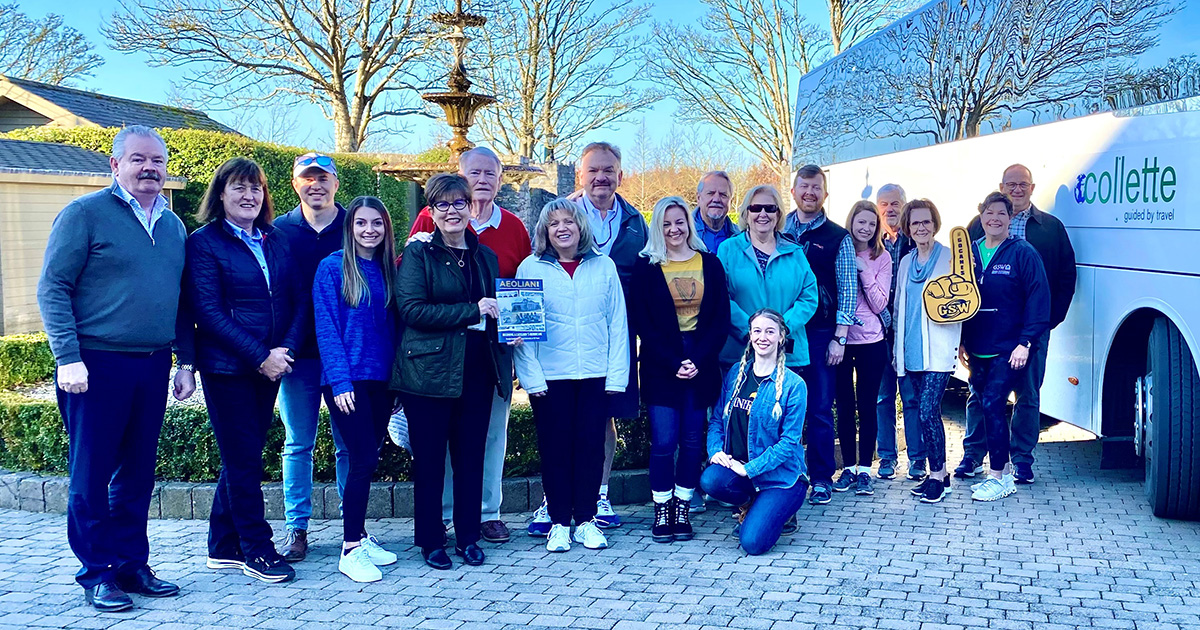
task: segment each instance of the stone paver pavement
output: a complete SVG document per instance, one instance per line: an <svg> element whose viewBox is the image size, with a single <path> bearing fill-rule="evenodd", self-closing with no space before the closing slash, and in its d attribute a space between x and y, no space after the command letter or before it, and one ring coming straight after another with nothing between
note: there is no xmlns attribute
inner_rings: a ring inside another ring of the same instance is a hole
<svg viewBox="0 0 1200 630"><path fill-rule="evenodd" d="M877 481L875 497L835 496L832 505L801 509L799 531L763 557L747 557L736 548L729 511L714 505L696 518L697 538L687 543L655 544L648 535L649 506L625 506L626 525L609 535L614 547L598 552L576 548L565 554L546 554L542 542L519 533L505 545L486 545L488 564L440 572L426 568L411 543L411 519L371 521L367 526L402 558L384 571L384 581L369 585L354 584L336 571L340 523L322 520L313 526L314 548L293 584L269 586L237 574L204 569L206 523L199 521L151 521L152 563L162 576L182 585L182 596L163 600L136 598L138 607L130 613L100 614L85 605L72 576L78 566L65 541L64 516L0 510L0 628L322 628L398 628L463 629L543 627L624 630L667 628L855 629L872 628L928 630L965 628L1060 630L1079 628L1127 628L1139 630L1188 630L1200 628L1200 524L1159 520L1151 515L1141 496L1141 476L1135 471L1100 471L1097 443L1052 441L1072 432L1050 430L1039 448L1038 483L995 505L972 503L965 483L941 505L923 505L910 495L908 480ZM960 456L961 429L949 420L952 462ZM507 515L508 523L519 528L528 515Z"/></svg>

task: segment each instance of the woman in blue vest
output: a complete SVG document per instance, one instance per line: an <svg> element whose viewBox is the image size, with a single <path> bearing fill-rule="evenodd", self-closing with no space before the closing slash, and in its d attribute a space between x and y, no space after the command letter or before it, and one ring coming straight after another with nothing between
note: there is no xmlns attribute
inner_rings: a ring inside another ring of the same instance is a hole
<svg viewBox="0 0 1200 630"><path fill-rule="evenodd" d="M778 191L771 185L759 185L746 192L739 210L740 234L723 242L718 251L718 257L725 269L730 300L731 327L730 334L720 355L721 365L726 368L739 361L748 342L750 314L769 307L781 314L789 332L786 342L787 366L795 371L808 364L809 353L805 333L805 325L816 311L818 302L817 283L801 247L780 237L785 221L783 200Z"/></svg>
<svg viewBox="0 0 1200 630"><path fill-rule="evenodd" d="M322 363L322 387L332 427L348 450L349 468L342 497L343 543L338 570L356 582L374 582L383 578L378 566L396 563L397 555L384 549L375 537L366 534L365 519L371 479L378 462L379 451L395 399L388 389L395 349L395 306L392 301L396 275L393 231L390 216L381 200L364 195L351 201L343 227L343 248L320 261L314 281L313 294L316 335Z"/></svg>
<svg viewBox="0 0 1200 630"><path fill-rule="evenodd" d="M750 555L760 555L770 550L781 536L785 524L804 503L808 486L804 448L801 444L806 406L807 390L803 379L786 367L785 346L789 330L782 315L770 309L762 309L752 314L748 328L749 341L738 364L727 375L721 396L710 419L708 441L711 464L701 476L701 485L705 492L716 499L739 507L739 537L742 548Z"/></svg>
<svg viewBox="0 0 1200 630"><path fill-rule="evenodd" d="M721 379L717 357L728 336L730 306L724 270L716 256L705 251L685 201L679 197L667 197L657 202L651 215L648 243L634 266L629 312L641 341L639 356L641 401L646 405L651 427L650 481L655 510L651 536L656 543L689 540L694 536L688 507L697 486L703 455L704 416L719 396Z"/></svg>
<svg viewBox="0 0 1200 630"><path fill-rule="evenodd" d="M1003 193L993 192L979 206L980 222L985 235L973 243L981 305L979 313L964 325L960 360L970 368L970 386L979 395L985 423L990 471L986 479L973 487L972 500L995 501L1011 495L1017 490L1009 459L1010 431L1007 402L1021 371L1027 368L1031 346L1048 329L1050 321L1050 298L1049 285L1041 257L1027 240L1009 238L1009 228L1014 210L1010 199Z"/></svg>

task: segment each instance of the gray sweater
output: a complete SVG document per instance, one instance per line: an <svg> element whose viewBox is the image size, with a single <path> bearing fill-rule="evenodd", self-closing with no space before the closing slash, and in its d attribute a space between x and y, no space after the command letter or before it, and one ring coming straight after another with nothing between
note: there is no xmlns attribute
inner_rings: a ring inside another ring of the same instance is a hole
<svg viewBox="0 0 1200 630"><path fill-rule="evenodd" d="M59 366L80 361L80 349L131 352L148 352L170 348L177 335L176 325L181 293L181 280L184 267L186 230L181 220L170 210L164 211L150 235L134 215L131 207L114 195L112 186L74 200L53 220L37 294L40 311L52 351ZM192 361L181 349L180 362Z"/></svg>

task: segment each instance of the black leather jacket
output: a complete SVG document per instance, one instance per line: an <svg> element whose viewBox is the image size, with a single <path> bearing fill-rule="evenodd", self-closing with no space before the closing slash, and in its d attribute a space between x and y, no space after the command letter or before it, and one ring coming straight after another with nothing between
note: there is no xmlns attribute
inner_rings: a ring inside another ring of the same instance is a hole
<svg viewBox="0 0 1200 630"><path fill-rule="evenodd" d="M250 249L224 220L216 220L198 229L187 240L186 288L190 310L196 323L196 344L197 367L200 372L231 375L254 374L273 347L296 349L309 323L300 278L292 260L285 235L268 225L258 227L264 235L263 248L270 275L270 287Z"/></svg>

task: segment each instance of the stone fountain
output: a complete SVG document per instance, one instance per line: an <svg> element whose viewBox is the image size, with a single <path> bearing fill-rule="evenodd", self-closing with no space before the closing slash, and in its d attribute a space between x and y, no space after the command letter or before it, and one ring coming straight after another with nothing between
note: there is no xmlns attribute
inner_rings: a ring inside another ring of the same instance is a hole
<svg viewBox="0 0 1200 630"><path fill-rule="evenodd" d="M429 16L432 22L450 27L450 32L443 37L452 44L454 55L448 81L449 91L423 94L422 99L442 107L447 122L454 134L447 144L452 154L448 163L384 162L374 169L381 174L391 176L402 181L414 181L421 185L435 174L456 171L459 156L476 145L466 138L477 111L483 107L495 103L496 97L471 91L472 84L467 75L465 60L466 47L471 39L465 32L466 27L480 28L487 22L485 17L464 12L462 0L456 0L454 13L439 12ZM502 182L521 186L544 174L545 170L522 159L517 164L503 164Z"/></svg>

